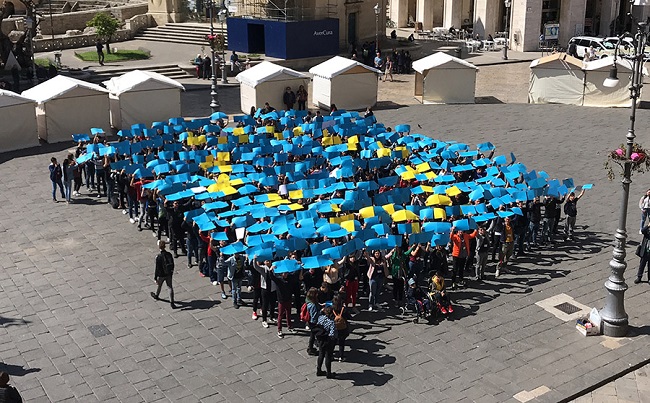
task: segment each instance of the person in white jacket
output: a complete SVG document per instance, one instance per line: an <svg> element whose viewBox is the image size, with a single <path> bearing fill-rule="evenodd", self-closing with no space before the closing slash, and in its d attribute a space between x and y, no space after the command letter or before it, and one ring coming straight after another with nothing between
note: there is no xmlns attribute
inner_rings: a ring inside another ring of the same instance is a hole
<svg viewBox="0 0 650 403"><path fill-rule="evenodd" d="M645 225L646 218L650 217L650 189L648 189L645 195L640 198L639 203L639 207L641 211L641 217L639 234L642 234L642 231Z"/></svg>

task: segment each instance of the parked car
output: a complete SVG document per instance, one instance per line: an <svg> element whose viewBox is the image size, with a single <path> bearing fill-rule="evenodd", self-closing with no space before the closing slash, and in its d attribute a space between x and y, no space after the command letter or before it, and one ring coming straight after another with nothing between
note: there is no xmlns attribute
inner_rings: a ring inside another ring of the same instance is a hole
<svg viewBox="0 0 650 403"><path fill-rule="evenodd" d="M583 36L578 36L570 39L569 44L576 43L576 50L578 57L583 58L586 51L588 51L592 45L596 51L596 54L598 58L606 57L614 54L616 47L614 43L610 42L606 42L604 38L597 37Z"/></svg>

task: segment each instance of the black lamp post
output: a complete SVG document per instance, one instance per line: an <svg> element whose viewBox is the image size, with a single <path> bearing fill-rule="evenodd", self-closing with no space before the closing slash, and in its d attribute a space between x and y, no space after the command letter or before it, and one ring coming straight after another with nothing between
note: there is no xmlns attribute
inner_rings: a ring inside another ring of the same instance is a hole
<svg viewBox="0 0 650 403"><path fill-rule="evenodd" d="M648 34L648 22L637 22L632 16L632 6L645 4L645 0L630 0L630 17L636 25L635 44L630 90L631 105L630 124L626 137L625 159L622 183L623 191L618 226L615 235L616 244L613 251L613 257L609 264L611 273L605 284L606 296L604 307L600 312L603 334L612 337L624 337L628 331L628 317L624 305L624 293L628 288L623 276L627 266L626 261L626 243L627 237L626 224L632 163L631 158L635 137L635 122L637 103L641 93L643 73L644 52ZM615 87L619 81L617 75L616 58L615 54L614 63L609 76L602 84L606 87Z"/></svg>
<svg viewBox="0 0 650 403"><path fill-rule="evenodd" d="M225 39L222 48L222 61L223 65L222 70L222 76L221 80L222 84L228 84L227 71L226 59L225 52ZM228 15L228 11L226 8L222 8L218 14L219 20L221 24L221 34L224 38L224 32L223 27Z"/></svg>
<svg viewBox="0 0 650 403"><path fill-rule="evenodd" d="M508 56L509 36L510 10L511 4L511 0L504 0L504 2L506 10L505 39L505 45L503 49L503 54L502 59L504 60L508 60Z"/></svg>
<svg viewBox="0 0 650 403"><path fill-rule="evenodd" d="M378 3L375 3L377 4L373 7L376 19L375 40L375 51L378 53L380 49L379 44L379 16L380 8Z"/></svg>

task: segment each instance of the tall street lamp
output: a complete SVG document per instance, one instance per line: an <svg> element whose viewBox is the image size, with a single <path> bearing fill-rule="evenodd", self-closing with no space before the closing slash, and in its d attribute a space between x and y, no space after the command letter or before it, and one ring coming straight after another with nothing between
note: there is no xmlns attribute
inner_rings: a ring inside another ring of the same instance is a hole
<svg viewBox="0 0 650 403"><path fill-rule="evenodd" d="M503 54L502 59L504 60L508 60L508 56L509 36L510 38L509 32L510 14L511 0L504 0L504 2L506 10L505 39L505 45L503 49Z"/></svg>
<svg viewBox="0 0 650 403"><path fill-rule="evenodd" d="M210 107L213 113L219 111L220 106L218 98L217 85L216 71L215 52L214 46L210 46L211 50L211 57L212 61L211 66L211 93L210 91L211 100ZM214 9L215 7L214 0L209 0L210 12L210 36L214 37Z"/></svg>
<svg viewBox="0 0 650 403"><path fill-rule="evenodd" d="M632 6L646 0L630 0L630 17L638 28L635 37L635 52L632 58L633 62L630 90L631 105L630 124L626 137L626 150L622 183L623 191L618 226L615 236L616 242L613 252L613 257L608 264L612 272L605 284L606 294L605 304L600 313L603 322L602 327L604 335L614 337L624 337L628 331L628 317L624 305L624 293L628 288L623 276L627 266L626 261L626 243L627 237L626 224L632 163L631 158L635 137L635 121L637 102L640 96L642 84L644 53L648 34L648 22L641 22L635 21L632 15ZM619 81L617 76L616 57L608 78L604 81L603 86L611 88L617 86Z"/></svg>
<svg viewBox="0 0 650 403"><path fill-rule="evenodd" d="M380 8L378 3L373 7L376 19L375 40L375 50L377 53L380 49L379 44L379 16Z"/></svg>
<svg viewBox="0 0 650 403"><path fill-rule="evenodd" d="M222 76L221 80L222 84L228 84L227 73L227 69L225 51L225 39L224 44L221 48L222 52L222 61L223 65L222 72ZM221 24L221 34L224 38L224 23L226 20L228 15L228 11L226 8L222 8L218 14L219 20Z"/></svg>

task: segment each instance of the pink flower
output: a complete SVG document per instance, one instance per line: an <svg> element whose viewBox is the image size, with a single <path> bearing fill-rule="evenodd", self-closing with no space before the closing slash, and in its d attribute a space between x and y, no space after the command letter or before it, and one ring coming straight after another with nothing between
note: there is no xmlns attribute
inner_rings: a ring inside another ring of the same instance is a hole
<svg viewBox="0 0 650 403"><path fill-rule="evenodd" d="M619 156L623 156L625 154L624 150L623 150L619 148L620 149L615 150L615 153Z"/></svg>
<svg viewBox="0 0 650 403"><path fill-rule="evenodd" d="M642 153L636 153L636 152L631 154L631 160L637 162L635 161L640 161L644 159L645 155Z"/></svg>

